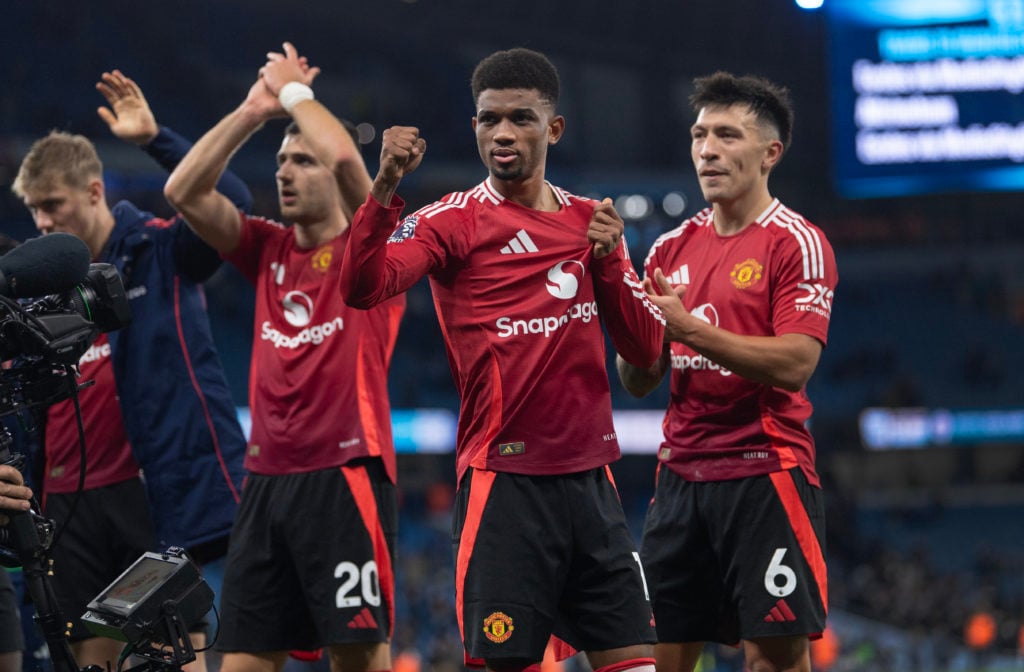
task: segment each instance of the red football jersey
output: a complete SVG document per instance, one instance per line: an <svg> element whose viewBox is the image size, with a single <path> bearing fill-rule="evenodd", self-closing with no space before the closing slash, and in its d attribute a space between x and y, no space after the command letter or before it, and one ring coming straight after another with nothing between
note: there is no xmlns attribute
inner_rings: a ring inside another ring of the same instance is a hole
<svg viewBox="0 0 1024 672"><path fill-rule="evenodd" d="M457 443L457 468L460 479L468 467L525 474L556 474L576 472L604 465L620 457L613 423L601 320L605 322L618 350L641 365L650 365L660 353L665 321L643 292L624 243L603 259L595 260L586 236L595 203L549 185L561 206L555 213L534 210L505 199L486 181L468 191L455 193L412 214L395 227L403 203L385 209L370 196L356 216L342 292L362 306L406 290L428 272L436 308L461 404ZM348 278L353 268L359 268L358 278Z"/></svg>
<svg viewBox="0 0 1024 672"><path fill-rule="evenodd" d="M140 467L133 457L123 422L115 384L110 346L106 334L102 334L79 360L80 381L94 381L93 385L80 390L79 397L86 443L86 475L83 489L92 489L119 483L139 475ZM43 490L48 493L69 493L77 491L81 458L78 427L73 402L69 398L48 407L45 436L45 453L46 461Z"/></svg>
<svg viewBox="0 0 1024 672"><path fill-rule="evenodd" d="M712 209L706 209L656 240L644 264L649 277L659 266L672 285L687 285L683 303L690 313L716 326L742 335L771 336L794 333L810 335L825 344L838 276L833 251L821 230L777 200L749 226L734 236L719 236L712 225ZM796 393L746 380L682 344L671 343L671 400L663 423L665 436L658 458L685 479L696 481L726 480L800 467L812 483L817 484L814 441L806 425L813 409L804 391Z"/></svg>
<svg viewBox="0 0 1024 672"><path fill-rule="evenodd" d="M244 217L242 239L237 249L227 257L256 287L255 323L249 389L252 428L244 467L251 472L275 475L304 472L339 466L359 457L381 456L393 481L396 473L387 383L388 369L405 303L404 294L367 312L346 306L338 291L338 276L349 231L314 249L299 249L292 231L281 224L257 217Z"/></svg>

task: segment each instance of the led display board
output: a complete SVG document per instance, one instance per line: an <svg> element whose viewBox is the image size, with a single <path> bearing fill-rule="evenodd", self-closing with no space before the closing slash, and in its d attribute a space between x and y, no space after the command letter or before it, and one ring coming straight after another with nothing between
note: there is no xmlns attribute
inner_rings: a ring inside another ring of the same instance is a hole
<svg viewBox="0 0 1024 672"><path fill-rule="evenodd" d="M834 173L837 192L849 198L902 196L920 193L1024 190L1024 0L827 0L825 6L829 35Z"/></svg>
<svg viewBox="0 0 1024 672"><path fill-rule="evenodd" d="M859 422L861 438L865 447L871 450L922 448L934 446L971 446L983 443L1020 443L1024 438L1024 409L986 409L964 410L912 408L866 408L860 413Z"/></svg>

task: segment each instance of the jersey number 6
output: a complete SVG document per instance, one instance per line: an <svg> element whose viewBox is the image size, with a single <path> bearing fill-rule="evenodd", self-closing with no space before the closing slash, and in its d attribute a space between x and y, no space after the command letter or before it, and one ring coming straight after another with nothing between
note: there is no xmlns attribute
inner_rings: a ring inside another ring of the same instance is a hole
<svg viewBox="0 0 1024 672"><path fill-rule="evenodd" d="M792 593L796 588L797 580L795 573L790 567L782 564L782 560L786 552L786 548L777 548L766 571L764 579L764 584L767 591L772 595L779 597L785 597ZM783 582L780 586L778 580L782 576Z"/></svg>

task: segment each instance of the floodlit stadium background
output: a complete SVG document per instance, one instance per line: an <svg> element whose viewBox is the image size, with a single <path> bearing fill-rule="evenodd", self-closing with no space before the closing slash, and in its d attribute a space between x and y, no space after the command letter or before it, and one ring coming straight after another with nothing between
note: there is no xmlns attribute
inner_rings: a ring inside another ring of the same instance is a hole
<svg viewBox="0 0 1024 672"><path fill-rule="evenodd" d="M816 409L813 424L829 508L830 618L840 645L832 670L1020 670L1024 585L1024 144L1024 0L827 0L819 11L803 11L790 0L658 0L627 3L604 0L540 0L487 4L455 0L316 1L303 3L180 0L172 5L99 0L88 3L8 2L0 28L6 53L0 76L0 217L4 232L24 238L35 234L27 211L8 191L20 158L33 139L57 127L95 139L105 162L110 200L126 197L162 215L170 212L160 193L164 176L139 150L116 143L94 111L103 101L93 86L102 71L118 67L141 84L160 122L196 138L241 101L265 56L287 38L322 71L315 92L332 110L360 125L368 167L375 172L380 131L391 124L418 125L429 146L423 166L401 186L411 208L483 179L470 126L469 74L477 60L495 49L521 45L545 51L561 69L566 136L550 154L548 178L575 193L612 197L625 217L634 261L642 259L654 237L704 206L689 163L690 80L718 69L768 76L791 89L797 114L793 145L771 181L773 194L823 228L835 247L840 274L829 344L808 390ZM399 570L401 600L395 645L402 665L458 670L461 661L452 608L447 512L453 486L452 436L457 403L426 283L413 289L394 361L392 390L403 502ZM616 423L627 456L614 467L624 501L638 527L651 490L666 387L641 402L616 391ZM245 407L251 320L251 289L227 267L208 286L211 318L238 405ZM267 125L230 164L251 185L259 214L276 214L273 172L282 123ZM709 647L705 670L739 670L735 651ZM945 73L939 84L896 86L890 79L924 71ZM996 627L990 641L969 625L976 614L993 616ZM921 153L926 139L940 136L941 152Z"/></svg>

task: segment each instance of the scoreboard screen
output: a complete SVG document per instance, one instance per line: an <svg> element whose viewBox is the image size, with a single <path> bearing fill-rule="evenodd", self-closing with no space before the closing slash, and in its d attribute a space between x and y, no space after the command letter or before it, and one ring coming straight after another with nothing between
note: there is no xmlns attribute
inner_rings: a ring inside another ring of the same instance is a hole
<svg viewBox="0 0 1024 672"><path fill-rule="evenodd" d="M954 191L1024 191L1024 0L826 0L825 7L828 27L832 107L832 145L835 185L840 195L850 198L883 197Z"/></svg>

